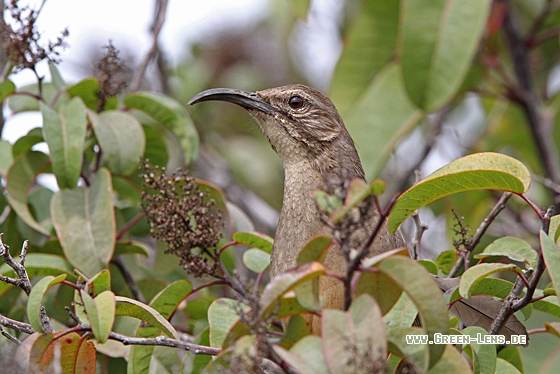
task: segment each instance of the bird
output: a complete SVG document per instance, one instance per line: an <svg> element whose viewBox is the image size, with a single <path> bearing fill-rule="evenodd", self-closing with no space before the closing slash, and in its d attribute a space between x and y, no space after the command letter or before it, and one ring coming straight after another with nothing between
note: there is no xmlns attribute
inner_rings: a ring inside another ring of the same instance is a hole
<svg viewBox="0 0 560 374"><path fill-rule="evenodd" d="M319 91L304 85L297 84L277 87L255 92L250 92L228 88L215 88L204 91L196 95L189 101L189 105L212 100L229 102L245 108L256 122L283 163L284 173L284 185L283 200L271 256L270 276L274 278L284 271L296 266L299 251L309 239L317 235L328 235L332 233L332 228L325 218L325 214L316 203L315 191L320 190L332 192L334 186L347 186L347 181L357 178L365 181L365 174L353 140L335 106L329 98ZM344 299L343 283L331 277L321 277L319 281L319 294L323 302L323 308L343 309ZM400 232L390 234L385 224L370 247L369 256L407 246ZM328 272L343 275L345 270L345 261L338 248L334 245L329 248L324 264ZM319 335L321 330L320 318L312 316L307 318L313 332ZM379 212L374 213L368 227L373 228L379 219ZM358 234L365 243L369 233L363 230Z"/></svg>
<svg viewBox="0 0 560 374"><path fill-rule="evenodd" d="M333 232L324 211L316 204L315 191L320 190L332 193L333 186L345 186L347 181L357 178L365 181L365 174L353 140L335 106L329 98L316 89L299 84L278 87L252 92L228 88L215 88L204 91L196 95L189 101L189 105L212 100L229 102L241 106L253 117L282 161L284 170L284 186L283 201L272 251L270 273L272 279L285 271L296 266L299 252L309 239L317 235L329 235ZM502 303L489 296L477 296L454 303L449 312L459 317L465 326L478 325L488 330ZM330 277L321 277L319 281L319 294L323 302L323 308L343 309L345 296L342 281ZM407 246L399 231L391 235L385 223L370 247L368 256L372 256ZM345 261L338 248L334 245L329 248L324 264L328 272L343 276L345 269ZM525 327L512 315L500 332L508 337L515 334L528 336ZM364 242L380 217L379 212L375 211L368 225L355 233L352 239L359 244ZM443 293L459 285L460 278L449 279L433 277ZM317 316L307 316L313 334L321 335L321 319Z"/></svg>

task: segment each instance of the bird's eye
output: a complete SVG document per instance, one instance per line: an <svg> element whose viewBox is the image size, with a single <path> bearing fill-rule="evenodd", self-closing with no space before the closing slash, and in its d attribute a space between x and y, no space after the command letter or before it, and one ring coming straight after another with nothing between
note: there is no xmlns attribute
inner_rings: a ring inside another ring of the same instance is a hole
<svg viewBox="0 0 560 374"><path fill-rule="evenodd" d="M294 109L298 109L302 107L304 104L304 100L301 96L295 95L291 97L290 98L288 102L289 106Z"/></svg>

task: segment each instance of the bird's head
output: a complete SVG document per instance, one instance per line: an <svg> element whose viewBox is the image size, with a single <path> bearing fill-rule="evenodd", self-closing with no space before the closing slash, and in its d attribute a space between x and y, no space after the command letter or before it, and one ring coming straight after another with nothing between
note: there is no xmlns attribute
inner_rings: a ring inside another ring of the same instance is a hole
<svg viewBox="0 0 560 374"><path fill-rule="evenodd" d="M322 173L349 164L357 164L359 169L357 173L350 171L353 176L363 177L363 171L353 142L334 104L322 93L312 88L302 85L289 85L264 90L254 93L234 89L222 88L212 89L199 93L190 100L188 104L195 104L203 101L216 100L231 102L245 108L256 121L268 139L271 145L281 158L284 163L296 163L302 161L312 161Z"/></svg>

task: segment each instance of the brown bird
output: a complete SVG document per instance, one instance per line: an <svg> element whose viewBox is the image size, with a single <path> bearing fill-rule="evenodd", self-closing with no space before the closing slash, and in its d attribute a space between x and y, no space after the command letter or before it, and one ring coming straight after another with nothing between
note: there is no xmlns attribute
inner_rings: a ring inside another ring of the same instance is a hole
<svg viewBox="0 0 560 374"><path fill-rule="evenodd" d="M190 100L189 104L212 100L227 101L244 107L256 121L283 162L285 176L283 202L273 248L270 273L273 278L286 269L294 267L300 250L311 237L321 234L331 234L332 230L321 216L324 215L315 201L314 191L321 190L329 192L333 186L344 186L346 181L356 178L364 179L364 172L353 141L333 103L319 91L303 85L289 85L260 91L255 93L232 89L223 88L211 89L198 94ZM319 285L319 292L326 308L342 309L344 298L343 283L333 278L321 277ZM378 235L370 248L370 256L396 248L406 246L400 234L391 235L385 227ZM343 275L345 270L345 262L338 249L333 245L329 250L324 263L329 272ZM312 328L315 333L320 333L320 321L316 317L312 323ZM357 234L363 243L369 233L364 231ZM380 214L376 214L368 226L372 228L376 223Z"/></svg>

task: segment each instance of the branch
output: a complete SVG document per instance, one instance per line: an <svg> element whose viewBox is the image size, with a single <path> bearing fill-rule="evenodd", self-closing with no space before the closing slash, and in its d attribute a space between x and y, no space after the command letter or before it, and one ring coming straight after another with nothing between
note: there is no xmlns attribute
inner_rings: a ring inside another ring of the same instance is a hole
<svg viewBox="0 0 560 374"><path fill-rule="evenodd" d="M536 16L535 20L526 34L524 38L526 46L529 47L536 44L537 46L536 40L536 36L540 28L544 23L548 17L555 6L557 5L558 1L556 0L549 0L544 6L541 12Z"/></svg>
<svg viewBox="0 0 560 374"><path fill-rule="evenodd" d="M512 11L512 3L508 0L506 13L503 26L504 33L512 60L517 86L512 88L516 96L515 99L521 106L524 112L538 155L546 177L555 183L560 184L560 166L558 153L553 142L554 141L551 133L552 127L552 118L547 118L543 116L542 111L543 106L533 86L533 83L527 47L514 21ZM551 191L557 208L560 208L560 194L552 189Z"/></svg>
<svg viewBox="0 0 560 374"><path fill-rule="evenodd" d="M154 22L152 28L152 44L144 59L138 67L131 80L130 87L130 91L137 91L147 68L150 62L160 53L158 43L158 37L165 20L167 6L168 4L168 0L159 0L157 3L157 9Z"/></svg>
<svg viewBox="0 0 560 374"><path fill-rule="evenodd" d="M133 295L135 299L141 302L146 303L145 299L142 292L136 283L132 275L128 270L121 258L114 258L111 262L117 266L121 272L125 280L125 281Z"/></svg>
<svg viewBox="0 0 560 374"><path fill-rule="evenodd" d="M25 323L11 319L0 314L0 325L5 327L25 333L29 334L33 334L35 331L31 325L27 323Z"/></svg>
<svg viewBox="0 0 560 374"><path fill-rule="evenodd" d="M196 354L213 355L217 355L221 352L221 348L215 348L186 342L179 340L169 338L165 336L160 336L153 338L146 338L130 337L113 332L111 332L108 338L121 342L125 345L147 345L173 347L186 350ZM91 331L91 327L87 325L82 325L83 330Z"/></svg>
<svg viewBox="0 0 560 374"><path fill-rule="evenodd" d="M0 255L2 256L5 263L14 270L18 277L19 278L10 278L0 274L0 281L19 287L24 290L24 291L28 296L31 291L31 283L24 265L25 263L25 258L28 247L28 241L26 240L24 241L20 255L20 259L19 263L14 260L11 255L9 251L9 246L4 244L2 240L3 234L0 234Z"/></svg>
<svg viewBox="0 0 560 374"><path fill-rule="evenodd" d="M123 225L119 231L117 232L115 236L116 240L117 240L121 239L128 230L129 230L137 223L143 218L145 217L145 212L141 211L134 217L129 221Z"/></svg>
<svg viewBox="0 0 560 374"><path fill-rule="evenodd" d="M491 326L489 333L492 334L497 334L502 325L504 325L513 313L520 310L531 302L539 281L546 268L546 266L542 252L542 248L539 248L537 267L530 281L525 294L521 299L520 296L524 284L521 278L517 279L510 293L504 301L501 308ZM542 228L544 232L548 234L550 219L552 215L553 209L549 207L542 220ZM531 271L527 270L526 277L531 276Z"/></svg>
<svg viewBox="0 0 560 374"><path fill-rule="evenodd" d="M380 217L374 229L366 241L353 259L346 261L346 266L345 275L343 279L344 285L344 311L349 309L352 299L352 281L355 271L360 267L362 260L366 257L369 252L369 249L379 232L383 228L386 219L389 213L396 202L398 195L394 195L381 212L380 210Z"/></svg>
<svg viewBox="0 0 560 374"><path fill-rule="evenodd" d="M467 256L460 257L450 272L448 276L450 278L455 277L460 269L465 263L464 259L473 251L478 244L490 225L495 219L500 212L504 209L507 201L508 201L512 194L511 192L504 192L499 200L493 208L489 214L482 222L466 249Z"/></svg>

